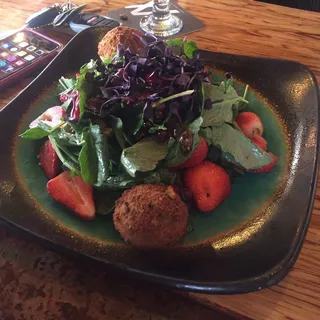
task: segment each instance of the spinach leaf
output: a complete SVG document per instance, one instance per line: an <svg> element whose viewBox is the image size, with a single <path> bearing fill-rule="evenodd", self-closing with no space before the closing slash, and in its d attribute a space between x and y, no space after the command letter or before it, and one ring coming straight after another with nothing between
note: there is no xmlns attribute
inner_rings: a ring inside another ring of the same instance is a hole
<svg viewBox="0 0 320 320"><path fill-rule="evenodd" d="M133 135L136 135L141 128L144 122L144 117L143 113L139 114L138 114L135 120L136 120L136 124L133 131Z"/></svg>
<svg viewBox="0 0 320 320"><path fill-rule="evenodd" d="M181 150L180 141L180 136L176 139L172 138L169 141L169 146L168 144L169 150L166 159L169 167L173 167L183 163L187 161L190 157L193 152L198 145L200 141L199 135L198 133L203 121L203 117L198 117L192 122L188 125L187 129L189 129L192 133L192 138L193 140L191 150L188 152L184 152Z"/></svg>
<svg viewBox="0 0 320 320"><path fill-rule="evenodd" d="M209 144L213 144L221 149L223 154L223 157L230 162L236 165L239 165L246 169L258 169L262 167L271 163L273 159L270 155L258 147L254 144L241 132L235 129L228 124L225 123L223 124L205 128L200 130L200 134L206 139Z"/></svg>
<svg viewBox="0 0 320 320"><path fill-rule="evenodd" d="M118 118L119 116L122 120L123 124L123 129L126 137L129 138L137 134L138 132L141 128L144 122L144 103L143 103L136 105L131 108L122 108L119 113Z"/></svg>
<svg viewBox="0 0 320 320"><path fill-rule="evenodd" d="M185 55L186 57L190 59L193 58L195 53L198 49L196 42L192 41L185 41L184 39L180 38L175 38L177 39L172 39L166 40L167 43L171 48L174 53L175 54L179 56Z"/></svg>
<svg viewBox="0 0 320 320"><path fill-rule="evenodd" d="M89 73L93 73L96 75L98 74L97 67L97 62L93 60L90 60L90 62L84 65L80 68L80 76L78 77L74 86L75 89L79 91L79 101L80 119L81 119L85 111L86 105L87 100L94 90L93 83L86 80L86 75Z"/></svg>
<svg viewBox="0 0 320 320"><path fill-rule="evenodd" d="M31 140L37 140L45 137L48 136L49 132L39 127L34 127L36 128L31 128L26 130L26 131L21 134L20 133L20 137Z"/></svg>
<svg viewBox="0 0 320 320"><path fill-rule="evenodd" d="M125 149L126 147L126 146L123 129L123 123L121 119L117 117L111 116L110 116L112 119L112 126L113 132L115 136L117 141L122 149Z"/></svg>
<svg viewBox="0 0 320 320"><path fill-rule="evenodd" d="M97 69L97 61L96 61L92 59L87 63L85 64L80 68L80 75L88 73L88 72L91 73L95 72Z"/></svg>
<svg viewBox="0 0 320 320"><path fill-rule="evenodd" d="M156 141L151 138L146 138L128 148L123 150L121 157L121 162L124 167L131 177L135 177L137 171L146 172L154 170L158 164L159 161L163 160L166 156L168 151L168 147L167 143L160 143Z"/></svg>
<svg viewBox="0 0 320 320"><path fill-rule="evenodd" d="M208 99L210 99L212 103L212 107L208 110L209 109L204 109L202 114L203 120L202 126L205 127L211 126L224 123L232 123L241 109L249 102L243 98L238 96L236 92L232 86L227 87L223 81L219 86L212 85L207 83L203 83L204 95L205 102Z"/></svg>
<svg viewBox="0 0 320 320"><path fill-rule="evenodd" d="M185 42L184 43L184 53L186 56L186 57L190 59L193 58L195 53L198 49L196 42L192 41L187 41Z"/></svg>
<svg viewBox="0 0 320 320"><path fill-rule="evenodd" d="M37 125L37 127L31 128L26 130L26 131L19 135L20 137L31 140L37 140L45 137L52 133L61 127L61 126L66 122L62 121L57 125L53 127L52 127L49 125L40 120Z"/></svg>
<svg viewBox="0 0 320 320"><path fill-rule="evenodd" d="M188 127L190 131L191 130L194 133L198 133L203 122L203 118L201 117L199 117L194 120L194 121L190 123Z"/></svg>
<svg viewBox="0 0 320 320"><path fill-rule="evenodd" d="M114 57L116 54L117 53L113 53L110 58L105 58L101 56L99 56L101 60L105 66L109 65L112 61Z"/></svg>
<svg viewBox="0 0 320 320"><path fill-rule="evenodd" d="M104 190L107 189L117 190L122 189L127 189L132 187L137 184L136 182L129 174L125 173L120 173L115 176L111 176L106 179L98 189Z"/></svg>
<svg viewBox="0 0 320 320"><path fill-rule="evenodd" d="M171 48L174 54L180 56L183 54L183 39L181 38L178 38L174 39L170 39L166 40L167 45Z"/></svg>
<svg viewBox="0 0 320 320"><path fill-rule="evenodd" d="M107 145L106 136L101 133L100 125L91 125L85 129L82 134L85 144L83 145L79 155L79 160L81 171L82 177L86 183L97 186L101 186L103 182L108 176L109 172L108 167L108 162Z"/></svg>
<svg viewBox="0 0 320 320"><path fill-rule="evenodd" d="M203 117L197 117L193 122L188 125L186 129L190 130L192 134L192 145L191 149L187 152L183 152L181 146L180 139L181 135L177 139L171 138L168 145L169 149L167 157L166 156L167 163L169 167L173 167L183 163L187 161L190 157L193 152L198 145L200 141L200 138L198 133L200 128L203 121Z"/></svg>
<svg viewBox="0 0 320 320"><path fill-rule="evenodd" d="M77 157L70 151L64 146L59 144L59 140L55 139L55 135L48 135L49 139L59 158L64 166L72 171L72 173L76 174L76 175L80 174L79 166Z"/></svg>
<svg viewBox="0 0 320 320"><path fill-rule="evenodd" d="M176 170L175 172L170 172L168 169L164 168L162 168L160 169L155 171L150 174L143 179L142 183L151 184L164 184L169 185L174 184L177 178L178 173L179 174Z"/></svg>
<svg viewBox="0 0 320 320"><path fill-rule="evenodd" d="M82 136L75 133L68 132L63 129L59 129L61 130L58 130L53 134L55 138L59 143L59 145L72 146L80 146L84 144L84 141L82 140Z"/></svg>
<svg viewBox="0 0 320 320"><path fill-rule="evenodd" d="M169 150L166 159L169 168L170 167L174 167L179 165L187 161L190 157L193 152L198 145L200 141L199 134L194 132L193 137L193 142L192 147L189 152L182 152L179 140L179 138L176 139L172 138L169 141L168 146Z"/></svg>
<svg viewBox="0 0 320 320"><path fill-rule="evenodd" d="M80 120L83 115L85 111L86 105L87 99L88 101L88 96L92 89L92 85L91 85L86 81L85 76L86 75L80 75L77 82L77 89L79 92L79 107L80 115L79 113Z"/></svg>
<svg viewBox="0 0 320 320"><path fill-rule="evenodd" d="M244 170L239 167L225 159L222 153L221 149L213 145L209 145L207 159L214 163L215 163L223 167L232 179L243 176L244 174Z"/></svg>

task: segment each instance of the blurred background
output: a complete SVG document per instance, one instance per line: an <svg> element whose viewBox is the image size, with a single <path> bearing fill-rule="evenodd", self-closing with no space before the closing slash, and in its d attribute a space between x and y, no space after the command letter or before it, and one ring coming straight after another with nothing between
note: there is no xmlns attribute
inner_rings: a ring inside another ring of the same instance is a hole
<svg viewBox="0 0 320 320"><path fill-rule="evenodd" d="M307 10L320 12L320 0L257 0L263 2L264 2L281 5L291 7Z"/></svg>

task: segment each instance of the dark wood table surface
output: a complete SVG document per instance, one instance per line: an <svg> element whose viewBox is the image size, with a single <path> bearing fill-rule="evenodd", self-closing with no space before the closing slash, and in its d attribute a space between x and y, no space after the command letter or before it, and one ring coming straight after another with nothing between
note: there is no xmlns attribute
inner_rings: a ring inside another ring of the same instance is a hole
<svg viewBox="0 0 320 320"><path fill-rule="evenodd" d="M0 316L0 320L33 319L97 320L108 319L229 319L233 317L251 319L296 319L307 320L320 319L320 194L319 183L312 219L307 237L298 261L288 276L279 284L269 289L247 295L225 296L215 296L195 294L179 295L170 291L120 277L98 267L83 264L61 256L43 248L39 245L14 233L0 225ZM310 67L320 81L320 13L316 13L281 7L250 0L183 0L178 3L206 23L207 27L204 31L191 34L188 38L196 40L201 48L223 52L296 60ZM30 14L53 3L48 0L2 0L0 8L0 30L19 28ZM89 9L100 9L104 12L130 4L130 0L96 0L87 2ZM0 93L0 106L2 107L16 95L34 77L30 77L19 84ZM70 39L70 35L47 29L43 31L65 43ZM211 307L210 310L199 305L196 301ZM139 0L134 2L146 2Z"/></svg>

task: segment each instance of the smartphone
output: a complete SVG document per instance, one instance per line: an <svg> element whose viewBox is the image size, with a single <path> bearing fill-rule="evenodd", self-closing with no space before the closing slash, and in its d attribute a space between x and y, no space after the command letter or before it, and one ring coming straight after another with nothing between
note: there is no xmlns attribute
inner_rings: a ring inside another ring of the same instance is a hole
<svg viewBox="0 0 320 320"><path fill-rule="evenodd" d="M18 81L25 77L32 72L51 61L53 58L63 46L58 42L30 29L25 29L12 34L5 38L0 40L0 89L1 89Z"/></svg>

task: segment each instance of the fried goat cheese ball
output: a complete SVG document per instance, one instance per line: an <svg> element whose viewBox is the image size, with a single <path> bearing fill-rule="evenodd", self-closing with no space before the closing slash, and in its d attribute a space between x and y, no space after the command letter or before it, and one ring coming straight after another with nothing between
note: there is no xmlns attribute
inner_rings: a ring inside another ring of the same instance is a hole
<svg viewBox="0 0 320 320"><path fill-rule="evenodd" d="M188 217L188 210L186 205L181 199L171 186L161 185L144 184L137 186L125 191L122 195L116 202L115 210L113 216L114 223L116 230L120 233L124 240L128 242L132 245L141 249L160 249L175 245L182 239L186 232Z"/></svg>
<svg viewBox="0 0 320 320"><path fill-rule="evenodd" d="M99 56L109 60L112 56L112 54L117 52L117 47L119 43L125 46L123 47L129 48L133 53L137 53L138 49L143 47L143 43L139 40L140 39L136 36L132 34L134 33L141 36L144 35L138 30L132 28L120 26L108 31L98 45L98 52Z"/></svg>

